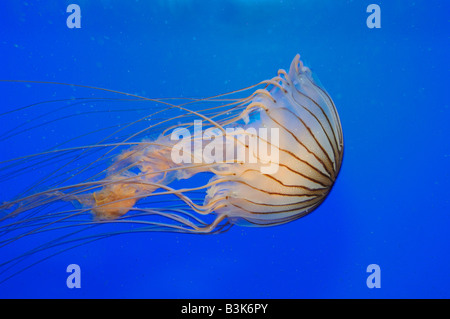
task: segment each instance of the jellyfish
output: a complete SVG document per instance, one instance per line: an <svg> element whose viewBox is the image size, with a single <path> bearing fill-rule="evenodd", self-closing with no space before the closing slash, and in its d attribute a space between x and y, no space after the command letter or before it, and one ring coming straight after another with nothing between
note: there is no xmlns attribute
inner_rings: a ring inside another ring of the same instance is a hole
<svg viewBox="0 0 450 319"><path fill-rule="evenodd" d="M113 102L128 101L151 103L158 106L144 116L113 127L107 135L94 143L79 145L72 143L84 140L87 135L38 153L5 160L0 163L1 181L6 184L12 178L40 168L53 167L18 195L0 205L0 247L8 247L24 239L46 234L48 239L13 258L0 262L0 272L15 269L16 265L31 256L57 248L56 253L96 240L130 232L162 232L200 234L217 234L229 230L233 225L263 227L279 225L301 218L316 209L328 195L339 173L343 157L343 135L339 117L332 99L313 77L311 70L296 55L287 71L280 69L275 77L240 90L200 99L188 98L173 99L169 98L151 99L137 95L99 88L89 88L98 91L121 95ZM20 129L16 128L3 135L3 139L19 135ZM84 98L70 98L73 104L82 103ZM81 85L58 83L72 87L85 87ZM118 225L122 228L100 229ZM104 102L112 103L107 97Z"/></svg>

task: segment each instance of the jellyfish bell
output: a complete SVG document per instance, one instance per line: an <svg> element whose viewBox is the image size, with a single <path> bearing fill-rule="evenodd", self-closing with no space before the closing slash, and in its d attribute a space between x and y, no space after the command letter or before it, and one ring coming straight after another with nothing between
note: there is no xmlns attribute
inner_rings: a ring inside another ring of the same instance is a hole
<svg viewBox="0 0 450 319"><path fill-rule="evenodd" d="M298 55L293 59L288 72L281 69L276 76L245 89L204 99L192 99L178 103L165 99L150 99L130 94L96 88L164 106L165 110L179 111L179 115L164 116L156 124L147 126L118 140L117 136L126 128L133 129L139 124L146 125L145 120L162 112L158 110L147 116L119 128L107 138L89 146L53 150L0 163L5 176L16 161L23 167L36 158L55 159L63 155L76 153L38 185L39 191L31 191L2 205L0 246L8 245L25 237L50 230L73 229L69 233L21 254L15 261L59 245L108 237L111 232L81 237L80 232L87 227L110 224L138 225L122 232L159 231L205 234L226 231L231 225L258 226L271 226L286 223L302 217L316 209L328 195L339 173L343 156L343 135L338 113L332 100L325 90L314 81L310 69L305 68ZM75 170L68 168L93 154L95 158L87 163L79 164ZM194 176L208 174L208 180L195 184ZM235 98L236 94L242 94L253 89L251 95ZM45 211L54 205L64 205L51 211ZM148 138L149 132L157 133L155 138ZM53 186L43 190L46 181ZM92 218L80 222L80 216ZM196 125L200 120L202 125L200 131ZM1 265L11 264L10 259ZM52 182L59 175L60 181Z"/></svg>
<svg viewBox="0 0 450 319"><path fill-rule="evenodd" d="M273 174L262 174L260 170L242 165L228 165L225 170L228 177L224 180L217 174L212 180L222 179L221 182L210 187L205 203L214 202L213 209L220 216L224 214L233 224L266 226L282 224L304 216L314 210L327 196L338 174L342 162L343 148L342 130L337 112L331 99L326 92L313 81L310 70L302 64L298 55L293 59L288 75L284 70L280 70L277 76L266 82L274 86L270 90L258 90L245 111L258 113L260 119L249 125L277 128L279 132L279 169Z"/></svg>

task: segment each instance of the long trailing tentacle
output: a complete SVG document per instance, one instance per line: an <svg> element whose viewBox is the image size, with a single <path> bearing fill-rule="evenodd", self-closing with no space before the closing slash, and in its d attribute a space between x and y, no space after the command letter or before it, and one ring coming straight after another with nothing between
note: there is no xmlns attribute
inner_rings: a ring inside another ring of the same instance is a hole
<svg viewBox="0 0 450 319"><path fill-rule="evenodd" d="M32 235L37 235L45 231L49 231L66 230L72 228L78 228L74 231L68 231L63 235L42 244L0 264L0 284L5 281L38 264L52 257L83 245L114 236L129 234L133 234L153 232L167 232L183 234L216 234L228 231L232 225L222 217L216 218L214 222L210 224L206 224L198 218L182 209L173 208L174 213L161 212L157 210L142 209L140 213L127 216L117 220L111 221L92 221L78 222L75 224L62 225L47 229L43 229L33 232ZM140 226L132 228L128 227L126 229L106 232L96 232L92 234L81 236L81 232L87 232L102 225L111 225L126 224L126 226ZM142 219L153 214L179 223L179 225L168 223L146 221ZM46 254L27 264L27 259L44 252ZM0 241L0 245L5 245L4 241ZM189 221L187 217L193 220L193 222Z"/></svg>
<svg viewBox="0 0 450 319"><path fill-rule="evenodd" d="M150 113L139 119L108 127L99 128L70 138L40 153L7 159L0 162L0 181L7 182L13 177L19 177L34 170L49 168L49 173L39 178L14 199L0 205L0 248L25 240L32 241L41 235L54 233L56 237L27 250L16 256L0 262L0 277L5 280L26 269L55 255L90 242L121 234L149 232L167 232L201 234L221 233L232 227L225 215L209 216L213 210L213 202L202 206L203 196L197 199L189 195L206 189L220 180L193 187L175 189L157 181L146 183L161 191L148 194L136 195L136 199L145 201L141 207L133 207L128 214L113 220L92 220L91 207L84 207L77 209L67 209L68 201L72 201L78 195L117 183L113 178L122 172L134 168L132 163L104 179L108 172L105 164L114 160L122 150L132 147L165 147L155 142L142 141L142 137L158 129L164 134L176 127L174 123L180 120L188 121L184 126L190 128L189 122L196 118L205 120L208 127L214 127L225 132L223 125L237 119L251 97L244 98L227 98L238 92L245 92L259 84L244 89L207 98L173 98L150 99L135 95L111 90L85 86L77 86L126 96L123 98L98 97L59 99L35 103L0 114L0 118L22 111L51 104L63 104L40 114L23 125L17 125L0 134L0 140L4 142L64 120L79 117L79 112L54 118L54 115L85 103L138 102L154 103L166 106ZM73 146L72 143L100 132L108 133L92 145ZM159 196L174 196L180 204L156 207ZM166 174L190 168L188 166L163 169L158 171L141 174L142 177L159 174ZM111 111L91 110L80 115L89 115L100 114ZM97 209L107 205L116 204L121 206L121 199L104 204L96 204ZM162 113L175 109L181 112L169 118ZM119 182L133 184L133 177L122 177ZM153 124L148 125L148 120L152 119L161 114L161 119ZM125 227L119 230L108 231L103 228L114 226ZM132 111L146 111L145 107L139 106ZM50 82L53 84L73 86L69 84ZM115 109L116 113L126 111L125 109ZM50 83L30 81L25 83ZM139 125L145 125L140 129L134 129ZM89 157L93 160L81 162ZM36 261L37 255L44 256ZM187 108L193 106L195 111ZM202 108L198 108L202 104L206 105ZM182 103L174 104L178 100Z"/></svg>

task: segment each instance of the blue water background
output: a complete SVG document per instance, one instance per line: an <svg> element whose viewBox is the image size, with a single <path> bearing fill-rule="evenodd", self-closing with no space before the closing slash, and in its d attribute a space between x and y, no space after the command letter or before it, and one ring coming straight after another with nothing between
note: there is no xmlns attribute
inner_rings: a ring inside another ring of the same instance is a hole
<svg viewBox="0 0 450 319"><path fill-rule="evenodd" d="M0 285L0 297L93 298L450 298L450 212L449 73L449 1L377 1L381 8L381 29L368 29L366 7L373 1L188 1L6 1L0 3L0 78L65 82L108 88L152 97L209 96L242 88L274 76L279 68L288 68L295 54L299 53L333 98L341 118L345 143L345 155L341 172L331 194L315 212L304 218L283 226L268 228L234 227L225 234L209 236L166 234L125 235L75 249L44 262ZM50 99L59 87L0 84L1 112L30 103ZM81 5L82 29L66 28L66 6L73 2ZM66 288L66 266L73 263L80 265L82 272L82 289ZM381 269L381 289L369 289L366 284L368 264L378 264ZM22 140L17 147L37 152L43 135ZM73 126L58 127L62 130L77 130L79 123L73 122ZM7 184L3 183L1 193L8 194ZM2 158L8 156L9 149L2 148ZM3 128L13 124L0 119Z"/></svg>

